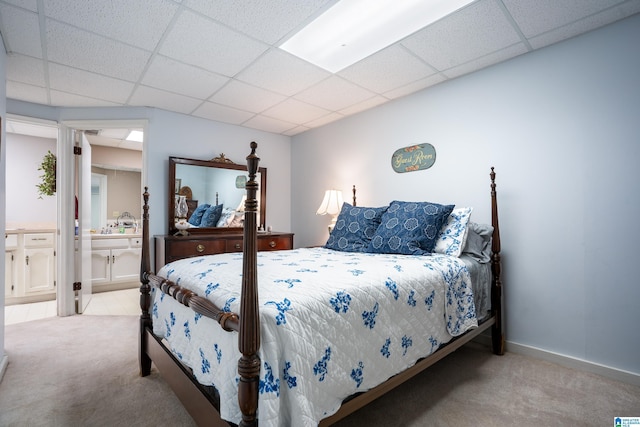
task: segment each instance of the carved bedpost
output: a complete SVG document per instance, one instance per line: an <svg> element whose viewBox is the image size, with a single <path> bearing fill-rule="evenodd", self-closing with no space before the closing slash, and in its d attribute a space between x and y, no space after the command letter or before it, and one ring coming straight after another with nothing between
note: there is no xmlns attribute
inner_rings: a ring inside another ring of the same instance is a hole
<svg viewBox="0 0 640 427"><path fill-rule="evenodd" d="M257 426L258 388L261 362L257 353L260 346L260 332L257 273L257 213L258 203L256 196L259 185L255 179L258 167L259 159L255 153L257 143L251 142L251 152L247 157L247 164L249 179L246 185L247 197L245 204L244 233L243 244L243 271L240 315L239 348L242 355L238 362L238 371L240 378L238 389L238 400L242 415L240 426Z"/></svg>
<svg viewBox="0 0 640 427"><path fill-rule="evenodd" d="M151 360L147 354L147 343L145 337L145 329L152 326L151 318L149 311L151 303L150 288L148 276L150 269L149 240L149 209L148 202L149 198L148 187L146 187L143 195L144 205L143 203L142 244L142 253L140 273L140 306L141 310L140 323L139 350L139 358L140 372L141 376L146 376L150 374L151 366Z"/></svg>
<svg viewBox="0 0 640 427"><path fill-rule="evenodd" d="M491 293L492 307L493 314L495 315L495 322L492 328L492 342L493 352L498 355L503 355L504 351L505 339L502 324L502 293L501 270L501 259L500 254L501 248L497 202L497 198L494 167L491 167L491 171L490 175L491 181L491 192L492 224L493 228L492 243L491 265L492 273L492 289Z"/></svg>

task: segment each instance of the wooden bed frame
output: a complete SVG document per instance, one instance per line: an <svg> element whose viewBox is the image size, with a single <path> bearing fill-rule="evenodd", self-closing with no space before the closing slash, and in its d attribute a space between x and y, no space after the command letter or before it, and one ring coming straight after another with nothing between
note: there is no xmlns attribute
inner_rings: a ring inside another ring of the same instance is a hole
<svg viewBox="0 0 640 427"><path fill-rule="evenodd" d="M242 355L238 363L239 382L238 389L238 400L242 415L240 426L257 426L258 388L261 362L257 354L260 344L260 332L257 279L257 195L258 184L255 179L259 161L255 151L258 144L251 142L251 152L247 158L249 180L246 185L247 197L245 208L243 251L243 273L240 314L224 312L207 299L152 273L150 268L148 188L145 188L143 214L143 241L141 271L140 304L142 312L140 319L139 360L141 377L150 374L152 360L172 388L196 423L201 426L230 426L228 422L221 418L218 411L218 399L210 389L198 383L188 369L178 361L160 339L153 334L150 312L151 299L150 290L153 285L196 312L216 320L224 330L239 332L239 349ZM504 354L504 335L502 329L502 285L501 281L500 240L494 167L490 172L491 183L491 201L493 233L491 263L492 274L491 295L491 315L476 328L454 339L429 356L420 360L412 367L396 375L373 389L346 400L337 413L321 421L320 426L330 425L359 409L417 374L491 328L493 353L500 355Z"/></svg>

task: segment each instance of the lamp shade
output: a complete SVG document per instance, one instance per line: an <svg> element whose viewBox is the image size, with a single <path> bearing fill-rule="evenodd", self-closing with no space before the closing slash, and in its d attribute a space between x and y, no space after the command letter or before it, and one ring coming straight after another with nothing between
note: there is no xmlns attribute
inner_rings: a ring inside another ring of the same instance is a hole
<svg viewBox="0 0 640 427"><path fill-rule="evenodd" d="M340 211L343 205L343 201L342 192L338 190L332 189L325 192L324 198L321 204L316 213L318 215L337 215Z"/></svg>

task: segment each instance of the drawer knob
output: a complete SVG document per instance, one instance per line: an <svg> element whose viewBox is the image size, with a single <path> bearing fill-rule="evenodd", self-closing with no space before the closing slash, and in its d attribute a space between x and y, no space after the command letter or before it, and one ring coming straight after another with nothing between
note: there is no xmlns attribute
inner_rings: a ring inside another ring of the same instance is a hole
<svg viewBox="0 0 640 427"><path fill-rule="evenodd" d="M276 247L276 243L275 241L271 241L270 240L269 245L271 248L275 248Z"/></svg>
<svg viewBox="0 0 640 427"><path fill-rule="evenodd" d="M202 244L198 244L196 247L196 251L199 253L200 253L204 252L205 248L206 247Z"/></svg>
<svg viewBox="0 0 640 427"><path fill-rule="evenodd" d="M241 247L240 243L236 243L235 245L235 249L240 249Z"/></svg>

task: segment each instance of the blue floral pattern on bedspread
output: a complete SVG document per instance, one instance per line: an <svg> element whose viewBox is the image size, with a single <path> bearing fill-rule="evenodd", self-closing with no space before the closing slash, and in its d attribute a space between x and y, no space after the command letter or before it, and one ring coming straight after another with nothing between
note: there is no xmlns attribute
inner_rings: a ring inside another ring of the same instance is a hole
<svg viewBox="0 0 640 427"><path fill-rule="evenodd" d="M259 404L260 426L313 425L338 410L343 399L354 393L368 390L410 366L456 336L477 325L469 273L463 262L457 258L445 255L419 256L339 252L323 248L307 248L288 251L258 252L258 271L261 330ZM236 333L225 332L211 319L201 316L154 289L152 315L155 333L167 340L176 355L191 368L201 383L217 387L221 397L221 417L235 423L242 419L237 400L237 362L240 356ZM239 313L242 254L234 253L180 260L167 265L158 273L206 297L225 310Z"/></svg>

